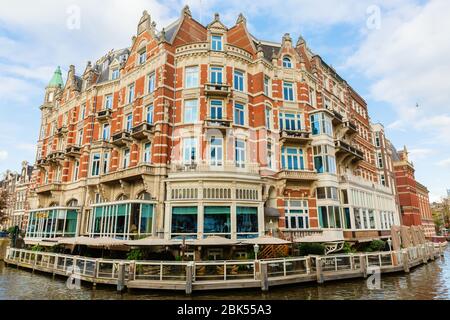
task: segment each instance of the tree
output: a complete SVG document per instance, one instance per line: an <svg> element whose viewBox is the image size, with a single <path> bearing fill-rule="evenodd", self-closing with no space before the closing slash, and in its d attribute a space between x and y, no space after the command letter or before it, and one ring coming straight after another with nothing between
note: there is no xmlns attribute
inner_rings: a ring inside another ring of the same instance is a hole
<svg viewBox="0 0 450 320"><path fill-rule="evenodd" d="M7 218L6 212L8 197L8 193L6 190L2 190L0 193L0 224L4 222Z"/></svg>

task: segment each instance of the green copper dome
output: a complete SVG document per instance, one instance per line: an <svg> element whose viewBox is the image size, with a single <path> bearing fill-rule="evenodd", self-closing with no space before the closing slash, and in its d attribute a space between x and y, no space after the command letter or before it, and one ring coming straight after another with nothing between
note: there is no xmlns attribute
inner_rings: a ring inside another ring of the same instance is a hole
<svg viewBox="0 0 450 320"><path fill-rule="evenodd" d="M49 81L48 87L58 88L62 88L64 85L63 81L62 74L60 67L58 65L58 67L54 73L54 74L50 82Z"/></svg>

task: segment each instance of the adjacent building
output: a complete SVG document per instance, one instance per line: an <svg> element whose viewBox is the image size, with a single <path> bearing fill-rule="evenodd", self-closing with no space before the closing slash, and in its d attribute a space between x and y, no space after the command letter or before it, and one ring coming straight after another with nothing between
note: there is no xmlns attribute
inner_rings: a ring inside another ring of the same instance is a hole
<svg viewBox="0 0 450 320"><path fill-rule="evenodd" d="M235 240L257 237L270 232L284 238L298 240L306 236L315 236L319 239L355 241L389 236L391 226L400 224L391 149L386 145L382 126L370 124L367 103L335 70L309 48L302 36L295 43L288 33L277 43L257 39L248 32L246 20L241 14L233 27L224 26L218 13L207 27L196 21L187 6L177 21L158 32L147 11L143 14L129 48L110 52L94 63L89 62L83 72L77 76L74 65L70 68L65 82L58 67L45 92L35 172L36 196L29 218L27 237L109 236L128 239L151 236L169 239L193 238L200 239L213 235Z"/></svg>
<svg viewBox="0 0 450 320"><path fill-rule="evenodd" d="M399 199L402 218L402 224L408 226L422 226L427 237L431 237L436 236L436 232L429 200L429 192L427 188L415 180L415 171L413 163L409 159L408 152L406 146L403 150L397 152L394 148L394 168L397 187L397 191Z"/></svg>
<svg viewBox="0 0 450 320"><path fill-rule="evenodd" d="M0 183L0 190L7 190L8 198L6 212L7 218L1 228L9 229L7 228L18 226L21 231L25 231L27 226L29 204L28 201L30 190L30 185L33 167L28 164L25 160L22 164L22 168L20 174L15 172L9 171L5 172L4 179Z"/></svg>

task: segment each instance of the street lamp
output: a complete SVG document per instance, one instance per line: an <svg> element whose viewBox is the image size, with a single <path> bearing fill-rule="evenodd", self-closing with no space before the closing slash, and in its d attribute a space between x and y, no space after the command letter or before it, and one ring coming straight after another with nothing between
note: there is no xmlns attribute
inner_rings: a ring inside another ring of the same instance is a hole
<svg viewBox="0 0 450 320"><path fill-rule="evenodd" d="M256 244L254 246L255 260L259 260L257 258L257 255L259 251L259 246L260 245Z"/></svg>
<svg viewBox="0 0 450 320"><path fill-rule="evenodd" d="M392 242L391 238L390 237L387 241L387 244L388 242L390 253L392 250L392 246L391 248Z"/></svg>

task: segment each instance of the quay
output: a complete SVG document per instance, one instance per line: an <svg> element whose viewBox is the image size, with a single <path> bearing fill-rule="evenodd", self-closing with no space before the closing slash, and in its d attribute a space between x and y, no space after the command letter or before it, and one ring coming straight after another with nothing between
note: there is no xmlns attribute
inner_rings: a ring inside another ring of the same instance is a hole
<svg viewBox="0 0 450 320"><path fill-rule="evenodd" d="M6 265L49 274L64 276L94 284L104 284L116 286L118 291L126 289L169 290L185 291L186 295L196 291L236 289L243 288L259 288L263 291L268 291L270 287L285 285L316 282L320 284L329 281L359 278L365 278L377 272L384 274L398 272L409 272L413 268L443 256L447 243L427 243L422 245L407 248L395 251L383 252L300 257L260 260L214 261L202 262L178 262L111 260L42 252L11 248L7 248L5 259Z"/></svg>

